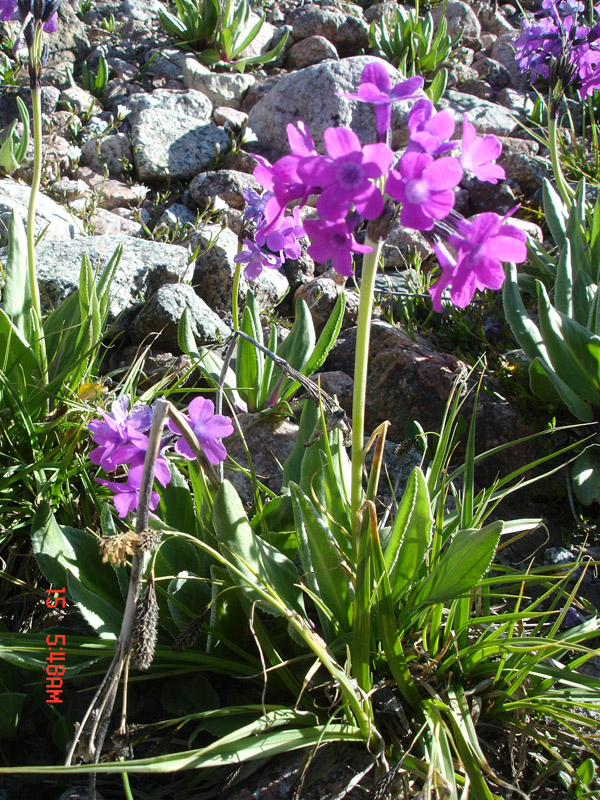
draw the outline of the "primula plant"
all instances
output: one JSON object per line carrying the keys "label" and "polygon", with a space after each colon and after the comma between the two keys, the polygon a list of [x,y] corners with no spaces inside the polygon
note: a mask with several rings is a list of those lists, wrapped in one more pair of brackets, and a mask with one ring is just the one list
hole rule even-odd
{"label": "primula plant", "polygon": [[600,86],[600,6],[587,6],[575,0],[543,0],[542,7],[533,20],[525,19],[522,23],[523,31],[515,41],[515,58],[521,71],[530,75],[533,84],[540,78],[548,83],[548,140],[553,170],[558,189],[565,203],[573,199],[573,191],[566,182],[561,168],[557,126],[557,115],[561,101],[565,95],[574,93],[583,101],[587,96],[592,122],[594,118],[590,97]]}

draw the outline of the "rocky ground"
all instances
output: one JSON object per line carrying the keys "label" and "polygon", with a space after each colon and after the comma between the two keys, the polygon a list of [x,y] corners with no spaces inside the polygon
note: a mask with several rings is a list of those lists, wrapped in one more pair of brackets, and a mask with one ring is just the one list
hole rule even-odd
{"label": "rocky ground", "polygon": [[[369,56],[368,25],[381,15],[384,3],[365,7],[340,0],[272,2],[264,8],[268,20],[252,47],[255,53],[268,51],[287,28],[291,34],[276,65],[246,73],[211,71],[167,37],[158,21],[159,0],[98,0],[81,12],[63,2],[57,34],[48,38],[50,57],[43,76],[45,168],[36,224],[43,236],[37,250],[39,278],[46,307],[57,305],[77,287],[81,254],[86,251],[94,264],[105,264],[119,243],[124,252],[114,284],[110,317],[119,336],[105,363],[111,372],[131,363],[142,346],[151,345],[144,370],[152,377],[187,366],[177,343],[177,324],[186,308],[199,345],[216,343],[228,337],[234,266],[246,187],[255,187],[253,151],[274,159],[286,153],[285,124],[304,119],[319,147],[323,130],[332,125],[351,125],[365,143],[376,138],[371,109],[338,97],[337,93],[355,91]],[[546,154],[521,125],[533,103],[532,90],[515,65],[512,43],[521,19],[517,3],[447,1],[446,14],[449,34],[464,34],[450,61],[448,88],[439,105],[455,115],[458,134],[465,111],[480,134],[494,133],[502,140],[506,181],[497,186],[464,180],[458,191],[456,208],[466,215],[488,210],[504,213],[518,203],[539,206],[543,176],[549,175]],[[373,328],[367,419],[368,429],[391,417],[390,439],[402,442],[406,422],[418,418],[426,431],[438,428],[452,382],[465,365],[454,353],[437,349],[426,337],[410,335],[379,317]],[[286,262],[282,271],[265,270],[253,286],[260,309],[270,313],[276,306],[289,317],[293,298],[301,296],[309,302],[317,327],[322,326],[340,291],[348,295],[343,334],[326,364],[328,385],[347,409],[351,403],[353,338],[357,307],[355,287],[304,253],[299,260]],[[521,414],[492,377],[478,407],[479,451],[528,434],[537,422]],[[385,274],[379,283],[382,297],[407,286],[404,272],[413,252],[426,259],[431,253],[422,235],[396,224],[384,249]],[[277,468],[296,438],[294,423],[283,421],[267,431],[256,431],[255,450],[266,457],[256,468],[276,485]],[[13,208],[26,213],[31,162],[29,157],[12,177],[0,178],[0,245],[6,246],[6,226]],[[17,115],[16,96],[29,100],[24,67],[15,85],[0,86],[0,128],[6,128]],[[111,71],[104,95],[98,99],[82,88],[82,63],[95,72],[102,53]],[[483,484],[536,456],[536,450],[515,449],[478,475]],[[232,799],[282,797],[271,774],[225,796]],[[403,147],[407,108],[402,102],[394,108],[395,149]],[[536,516],[546,504],[546,489],[530,495],[530,509],[515,516]],[[543,241],[543,230],[524,218],[520,223],[533,238]],[[558,546],[568,513],[545,545]],[[241,280],[240,303],[249,285]],[[563,477],[552,486],[564,490]]]}

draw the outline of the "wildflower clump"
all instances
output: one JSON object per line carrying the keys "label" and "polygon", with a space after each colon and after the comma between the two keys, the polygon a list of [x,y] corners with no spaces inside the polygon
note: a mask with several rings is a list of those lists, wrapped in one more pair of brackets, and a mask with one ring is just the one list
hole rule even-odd
{"label": "wildflower clump", "polygon": [[590,95],[600,87],[600,6],[596,5],[593,10],[598,19],[595,25],[589,26],[584,16],[587,12],[587,4],[570,0],[544,0],[541,10],[536,13],[534,21],[526,19],[522,23],[523,31],[515,41],[515,58],[521,72],[530,72],[532,84],[540,76],[554,85],[560,82],[563,88],[571,84],[583,95]]}
{"label": "wildflower clump", "polygon": [[[291,153],[272,163],[259,156],[254,176],[264,188],[263,194],[247,191],[246,220],[256,228],[253,239],[246,239],[236,262],[246,264],[246,278],[257,278],[263,267],[276,268],[289,256],[279,232],[287,231],[295,249],[303,233],[311,240],[307,251],[318,263],[329,261],[340,275],[352,276],[352,255],[371,253],[375,242],[385,238],[398,212],[403,226],[422,232],[440,258],[442,278],[430,289],[435,308],[440,311],[442,293],[447,289],[454,304],[462,308],[470,302],[476,289],[501,288],[503,271],[500,260],[524,261],[526,257],[526,234],[493,212],[466,220],[454,210],[455,192],[466,172],[493,185],[506,176],[502,167],[495,162],[501,153],[501,143],[494,135],[478,136],[465,114],[460,145],[454,141],[455,121],[449,111],[436,111],[434,104],[422,94],[423,79],[415,76],[393,86],[385,66],[376,62],[365,66],[357,93],[340,95],[349,100],[374,104],[378,142],[362,144],[354,131],[340,126],[324,130],[324,153],[319,153],[305,124],[301,121],[286,127]],[[389,144],[391,137],[391,109],[394,102],[409,99],[415,100],[407,119],[409,145],[397,162]],[[310,196],[316,196],[316,218],[300,220],[298,204],[304,205]],[[371,223],[364,244],[359,234],[363,221]],[[293,212],[288,211],[291,202],[295,204]]]}
{"label": "wildflower clump", "polygon": [[[99,411],[103,419],[90,421],[88,427],[97,446],[90,453],[90,460],[107,472],[127,469],[126,482],[96,478],[97,482],[109,488],[113,493],[113,502],[120,517],[124,518],[138,507],[145,459],[149,441],[148,433],[152,425],[153,408],[141,403],[129,410],[129,399],[124,395],[112,403],[111,412]],[[189,403],[187,420],[211,465],[215,465],[226,459],[226,450],[221,440],[233,434],[233,426],[230,419],[215,413],[212,401],[197,396]],[[154,464],[154,477],[162,487],[166,487],[171,479],[171,472],[165,452],[173,443],[175,452],[187,459],[194,459],[190,445],[181,438],[181,433],[174,424],[169,422],[170,433],[162,438],[161,449]],[[149,509],[155,510],[160,500],[158,492],[152,490]]]}

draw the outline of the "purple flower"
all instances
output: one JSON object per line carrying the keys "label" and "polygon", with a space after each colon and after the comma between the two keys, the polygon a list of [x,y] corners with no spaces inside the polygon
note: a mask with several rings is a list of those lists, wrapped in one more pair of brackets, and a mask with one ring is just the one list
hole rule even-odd
{"label": "purple flower", "polygon": [[435,156],[449,151],[454,147],[454,143],[450,141],[455,129],[455,123],[451,113],[447,110],[434,113],[434,104],[426,98],[422,98],[414,104],[408,116],[409,140],[409,150],[423,151]]}
{"label": "purple flower", "polygon": [[111,405],[111,413],[107,413],[101,410],[103,420],[92,420],[88,426],[93,435],[93,439],[98,446],[90,452],[90,459],[94,464],[99,465],[106,471],[113,471],[118,465],[128,463],[137,450],[141,450],[145,453],[147,442],[147,438],[142,431],[148,430],[152,420],[152,411],[148,406],[140,405],[134,407],[132,414],[128,415],[129,400],[125,395],[118,399]]}
{"label": "purple flower", "polygon": [[490,135],[483,137],[477,137],[475,133],[475,127],[469,122],[466,113],[463,118],[462,151],[459,161],[462,168],[467,172],[473,174],[480,180],[494,184],[505,178],[505,171],[501,166],[494,163],[501,153],[502,145],[495,135]]}
{"label": "purple flower", "polygon": [[[33,12],[36,16],[37,21],[41,21],[45,20],[43,28],[46,33],[52,33],[56,32],[58,28],[57,21],[57,9],[61,2],[55,3],[47,2],[38,7],[31,4]],[[19,7],[17,0],[0,0],[0,20],[4,21],[21,19],[24,23],[29,13],[24,3],[22,13]],[[50,14],[49,18],[46,14]]]}
{"label": "purple flower", "polygon": [[317,202],[317,211],[322,218],[329,220],[340,220],[346,217],[352,204],[365,219],[374,219],[380,215],[383,209],[383,199],[380,191],[372,181],[387,173],[392,164],[393,152],[383,143],[367,145],[363,148],[357,135],[349,128],[329,128],[324,131],[324,141],[328,156],[310,156],[301,160],[298,165],[298,174],[307,186],[324,187]]}
{"label": "purple flower", "polygon": [[355,94],[347,93],[337,93],[340,97],[375,104],[376,123],[379,140],[383,142],[390,128],[391,120],[391,108],[393,103],[417,97],[421,92],[424,80],[420,77],[413,77],[399,83],[392,88],[389,74],[387,69],[381,62],[374,62],[364,67],[359,88]]}
{"label": "purple flower", "polygon": [[280,217],[270,225],[265,222],[255,232],[255,243],[262,247],[266,245],[268,249],[275,253],[279,252],[281,258],[298,259],[301,254],[301,247],[298,240],[304,236],[304,229],[299,218],[300,208],[295,208],[292,214],[284,217]]}
{"label": "purple flower", "polygon": [[282,265],[282,260],[280,256],[265,250],[252,240],[246,239],[243,243],[243,248],[241,252],[233,258],[235,263],[246,263],[244,274],[247,280],[254,280],[258,278],[262,272],[263,268],[273,269],[277,269]]}
{"label": "purple flower", "polygon": [[345,219],[332,222],[321,220],[305,220],[304,225],[305,232],[310,238],[312,243],[308,249],[308,254],[317,262],[324,263],[330,260],[334,269],[343,276],[349,276],[353,274],[351,253],[366,253],[371,251],[370,247],[358,243],[352,234],[353,229]]}
{"label": "purple flower", "polygon": [[504,222],[506,218],[487,211],[468,220],[460,220],[456,225],[457,233],[449,237],[448,242],[457,252],[454,260],[442,243],[435,243],[434,247],[443,275],[430,289],[434,310],[441,311],[442,292],[449,286],[452,302],[457,306],[463,308],[467,306],[476,290],[501,288],[504,278],[504,270],[501,261],[524,262],[527,256],[526,235],[520,228]]}
{"label": "purple flower", "polygon": [[[233,425],[230,419],[224,416],[215,414],[213,401],[198,396],[190,402],[188,409],[189,416],[187,419],[197,438],[209,462],[215,466],[226,458],[226,450],[220,439],[230,436],[233,432]],[[175,444],[175,451],[183,457],[189,460],[195,460],[195,456],[190,446],[184,439],[180,437]],[[169,427],[175,434],[180,434],[179,428],[169,419]]]}
{"label": "purple flower", "polygon": [[[124,484],[103,479],[96,479],[97,482],[108,487],[114,494],[112,499],[119,516],[124,519],[131,512],[137,509],[139,502],[139,486],[132,485],[128,482]],[[150,510],[155,510],[158,505],[160,499],[157,492],[152,491],[149,506]]]}
{"label": "purple flower", "polygon": [[399,163],[399,169],[390,171],[385,190],[397,201],[402,203],[401,222],[404,226],[423,231],[430,230],[434,227],[434,220],[446,217],[454,205],[454,189],[461,180],[463,173],[457,158],[444,157],[434,161],[433,157],[427,154],[407,151],[402,157]]}
{"label": "purple flower", "polygon": [[251,188],[245,188],[242,193],[245,201],[244,218],[258,226],[263,221],[265,213],[265,207],[267,202],[274,194],[270,191],[266,191],[260,194]]}

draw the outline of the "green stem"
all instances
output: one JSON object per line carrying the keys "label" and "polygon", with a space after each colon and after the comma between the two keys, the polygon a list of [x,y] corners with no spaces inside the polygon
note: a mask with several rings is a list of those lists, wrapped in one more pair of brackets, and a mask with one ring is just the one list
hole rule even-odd
{"label": "green stem", "polygon": [[[46,348],[42,325],[42,315],[38,281],[37,277],[35,255],[35,213],[41,180],[42,164],[42,126],[41,103],[41,87],[32,81],[31,89],[32,109],[33,145],[34,151],[33,174],[27,217],[27,244],[29,280],[31,291],[33,312],[35,317],[35,325],[39,333],[38,350],[41,368],[42,382],[48,383],[48,370]],[[30,53],[30,59],[33,63],[30,68],[33,73],[37,73],[37,37]]]}
{"label": "green stem", "polygon": [[379,239],[376,244],[367,237],[365,244],[372,247],[372,251],[363,256],[363,263],[356,339],[353,401],[352,414],[352,452],[351,475],[351,518],[355,557],[358,551],[359,526],[358,513],[362,500],[362,484],[364,425],[371,320],[375,278],[383,241]]}
{"label": "green stem", "polygon": [[556,114],[555,109],[556,101],[552,94],[549,99],[548,112],[548,139],[552,166],[555,179],[558,190],[562,198],[567,205],[571,204],[574,197],[574,193],[568,185],[564,177],[559,159]]}
{"label": "green stem", "polygon": [[[236,264],[233,282],[232,293],[232,316],[233,328],[236,333],[239,329],[239,289],[241,274],[241,264]],[[238,249],[238,254],[241,250],[241,243]]]}

